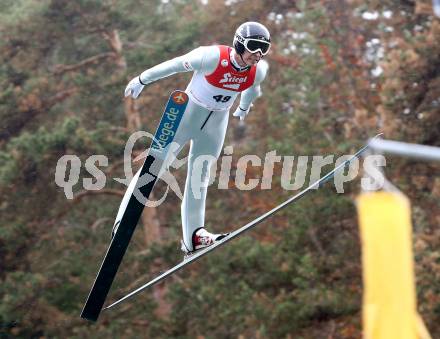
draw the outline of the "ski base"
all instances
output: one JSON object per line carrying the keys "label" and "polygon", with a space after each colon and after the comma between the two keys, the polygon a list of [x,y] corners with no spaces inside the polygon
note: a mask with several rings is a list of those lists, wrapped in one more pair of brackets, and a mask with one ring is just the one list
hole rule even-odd
{"label": "ski base", "polygon": [[[241,234],[257,225],[293,202],[297,201],[313,190],[320,187],[334,176],[336,172],[346,167],[352,161],[357,158],[368,149],[370,143],[368,143],[360,149],[351,157],[305,189],[256,219],[245,225],[208,247],[195,252],[173,267],[120,299],[104,308],[104,310],[110,309],[146,289],[153,286],[197,260],[227,243]],[[383,134],[381,133],[372,138],[370,142]]]}
{"label": "ski base", "polygon": [[[88,297],[81,314],[82,318],[92,321],[96,321],[99,316],[118,269],[125,253],[145,205],[142,200],[147,200],[152,191],[167,155],[167,151],[172,139],[170,135],[174,136],[188,103],[188,97],[186,93],[182,91],[174,91],[170,96],[153,140],[148,154],[141,169],[133,180],[137,180],[127,191],[132,189],[128,202],[124,206],[124,198],[119,212],[114,225],[118,224],[117,229],[114,233],[110,244]],[[165,133],[164,129],[172,129],[174,133]]]}

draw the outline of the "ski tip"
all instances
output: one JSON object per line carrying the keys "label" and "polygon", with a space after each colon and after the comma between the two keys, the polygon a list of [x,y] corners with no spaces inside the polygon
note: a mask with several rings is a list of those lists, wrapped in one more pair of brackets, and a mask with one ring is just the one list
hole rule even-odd
{"label": "ski tip", "polygon": [[123,300],[119,300],[102,308],[102,311],[105,311],[111,308],[117,304],[121,301]]}
{"label": "ski tip", "polygon": [[91,322],[95,322],[98,320],[101,310],[101,308],[96,307],[96,304],[92,304],[88,302],[87,302],[82,311],[80,315],[80,317]]}
{"label": "ski tip", "polygon": [[382,132],[380,133],[379,133],[372,138],[371,137],[370,142],[373,140],[377,139],[383,136],[385,134]]}
{"label": "ski tip", "polygon": [[93,316],[88,316],[83,314],[79,315],[81,316],[81,318],[91,322],[94,323],[97,321],[98,317],[96,316],[97,317]]}
{"label": "ski tip", "polygon": [[367,147],[371,147],[374,142],[378,139],[382,137],[385,134],[382,132],[380,133],[379,133],[373,137],[369,139],[367,143]]}

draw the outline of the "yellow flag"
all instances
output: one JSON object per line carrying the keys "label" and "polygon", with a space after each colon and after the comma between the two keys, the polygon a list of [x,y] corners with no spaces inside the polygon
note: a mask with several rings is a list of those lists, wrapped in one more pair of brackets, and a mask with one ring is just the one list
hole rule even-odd
{"label": "yellow flag", "polygon": [[412,232],[410,212],[410,204],[407,198],[400,193],[380,192],[362,194],[358,199],[358,210],[362,248],[363,278],[364,285],[363,306],[363,325],[364,339],[417,339],[430,337],[417,313],[416,304],[414,269],[412,246]]}

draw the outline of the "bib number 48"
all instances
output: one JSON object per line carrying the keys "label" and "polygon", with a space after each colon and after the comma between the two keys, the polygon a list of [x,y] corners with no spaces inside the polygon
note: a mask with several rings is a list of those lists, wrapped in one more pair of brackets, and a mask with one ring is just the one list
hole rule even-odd
{"label": "bib number 48", "polygon": [[215,102],[221,102],[225,103],[229,101],[231,98],[231,96],[215,95],[217,96],[213,96],[213,99],[217,101]]}

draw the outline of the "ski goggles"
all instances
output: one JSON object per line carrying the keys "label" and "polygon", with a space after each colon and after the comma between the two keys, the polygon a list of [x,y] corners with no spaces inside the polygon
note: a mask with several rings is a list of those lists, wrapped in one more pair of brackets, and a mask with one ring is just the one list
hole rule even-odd
{"label": "ski goggles", "polygon": [[237,34],[237,39],[239,42],[243,44],[247,51],[251,53],[255,53],[260,52],[263,56],[267,54],[269,51],[271,44],[270,42],[265,41],[257,39],[249,38],[244,38],[241,36]]}

